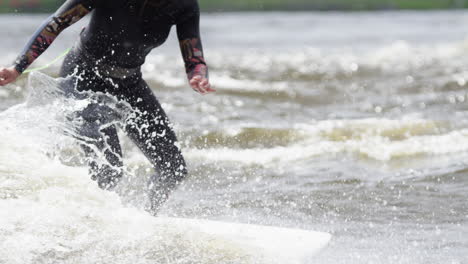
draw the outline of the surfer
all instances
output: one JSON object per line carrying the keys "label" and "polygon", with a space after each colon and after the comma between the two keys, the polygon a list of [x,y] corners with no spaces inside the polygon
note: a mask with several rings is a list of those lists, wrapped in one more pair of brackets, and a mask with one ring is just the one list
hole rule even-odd
{"label": "surfer", "polygon": [[[46,50],[63,30],[91,12],[89,25],[82,30],[79,40],[64,60],[60,73],[61,77],[71,77],[75,89],[80,92],[100,92],[112,95],[116,98],[129,104],[133,108],[132,117],[126,120],[122,128],[129,137],[145,155],[157,171],[157,175],[150,177],[148,188],[150,204],[148,210],[155,215],[159,208],[167,199],[169,194],[187,175],[186,164],[177,143],[175,134],[163,109],[147,84],[142,78],[141,68],[149,52],[165,42],[172,26],[176,25],[179,42],[190,86],[198,93],[205,94],[216,91],[210,87],[207,66],[204,59],[199,29],[199,19],[200,13],[197,0],[67,0],[59,9],[40,26],[12,67],[0,69],[0,85],[5,85],[14,81]],[[97,103],[91,103],[77,115],[83,121],[80,136],[85,139],[82,144],[88,160],[91,177],[97,181],[99,186],[104,189],[112,189],[123,175],[122,152],[115,125],[102,128],[96,127],[99,131],[95,133],[96,126],[110,115],[109,109]],[[101,153],[107,162],[98,162],[96,158]]]}

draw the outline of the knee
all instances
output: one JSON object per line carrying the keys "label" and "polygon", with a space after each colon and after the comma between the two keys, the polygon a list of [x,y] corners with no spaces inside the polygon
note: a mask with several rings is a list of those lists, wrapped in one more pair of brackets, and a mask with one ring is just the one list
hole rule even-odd
{"label": "knee", "polygon": [[80,114],[83,119],[84,122],[91,123],[96,123],[100,125],[102,125],[110,123],[116,120],[120,117],[115,109],[113,109],[109,106],[105,104],[96,103],[92,103],[82,110]]}
{"label": "knee", "polygon": [[185,162],[181,156],[177,158],[170,161],[166,161],[159,165],[160,176],[161,180],[168,182],[170,182],[176,185],[180,184],[187,176],[188,174]]}
{"label": "knee", "polygon": [[184,163],[179,165],[175,170],[174,176],[177,184],[179,184],[187,177],[188,173],[185,162]]}
{"label": "knee", "polygon": [[162,174],[170,175],[175,181],[179,182],[185,179],[187,175],[187,168],[185,160],[179,148],[173,144],[170,145],[172,146],[164,148],[166,150],[162,152],[164,153],[160,153],[157,160],[154,162],[157,162],[157,166],[160,170],[166,172]]}
{"label": "knee", "polygon": [[148,184],[148,188],[153,191],[167,193],[175,189],[179,185],[183,182],[187,175],[187,171],[184,167],[184,169],[177,170],[171,169],[159,170],[159,173],[150,177]]}

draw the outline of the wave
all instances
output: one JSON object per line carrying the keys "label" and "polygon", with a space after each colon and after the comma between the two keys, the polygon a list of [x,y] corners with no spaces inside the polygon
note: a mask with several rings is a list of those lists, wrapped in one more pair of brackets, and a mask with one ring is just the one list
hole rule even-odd
{"label": "wave", "polygon": [[468,151],[468,129],[451,130],[446,124],[429,120],[407,118],[402,120],[379,119],[335,120],[318,121],[314,124],[300,124],[289,130],[258,128],[245,128],[223,132],[215,132],[199,137],[191,142],[191,148],[186,152],[191,158],[215,161],[232,161],[236,162],[266,164],[285,163],[293,161],[306,161],[318,156],[342,154],[350,154],[379,161],[389,161],[393,159],[459,153]]}
{"label": "wave", "polygon": [[[468,88],[468,75],[461,65],[466,65],[466,42],[432,45],[417,45],[402,41],[398,41],[386,46],[373,48],[365,51],[345,50],[328,53],[323,49],[310,48],[303,50],[279,52],[269,50],[259,51],[253,50],[233,51],[226,57],[226,52],[212,51],[207,55],[211,73],[211,80],[220,95],[239,96],[256,99],[285,100],[307,105],[323,105],[354,98],[387,96],[388,94],[403,95],[410,95],[426,94],[427,96],[455,92],[458,97]],[[175,89],[186,90],[187,83],[179,57],[158,54],[149,56],[143,70],[145,77],[156,90],[171,92]],[[158,69],[160,65],[165,65],[164,69]]]}
{"label": "wave", "polygon": [[[195,158],[202,156],[211,160],[235,160],[248,162],[255,161],[266,163],[281,161],[307,159],[315,156],[342,153],[349,153],[381,161],[404,157],[414,157],[420,155],[437,155],[463,152],[467,150],[465,128],[452,128],[449,123],[423,119],[408,116],[397,119],[371,118],[365,119],[325,120],[304,124],[293,124],[290,128],[278,127],[262,127],[245,125],[241,127],[229,127],[205,132],[200,136],[190,136],[198,133],[183,132],[180,142],[184,142],[187,154]],[[77,136],[73,123],[67,122],[67,115],[88,105],[86,100],[63,101],[53,99],[57,97],[57,89],[31,89],[31,95],[26,104],[16,106],[7,111],[1,113],[5,132],[12,131],[23,137],[30,137],[41,152],[77,164],[82,164],[83,160],[74,158],[82,156],[76,144],[71,150],[66,147],[74,146],[72,142]],[[32,75],[30,86],[54,87],[56,81],[39,74],[37,78]]]}

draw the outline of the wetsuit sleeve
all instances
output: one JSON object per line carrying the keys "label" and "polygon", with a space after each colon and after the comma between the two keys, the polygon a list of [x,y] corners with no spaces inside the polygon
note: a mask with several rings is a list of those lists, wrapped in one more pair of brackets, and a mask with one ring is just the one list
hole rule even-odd
{"label": "wetsuit sleeve", "polygon": [[42,24],[32,37],[16,60],[14,64],[15,69],[20,73],[21,73],[35,61],[52,43],[61,32],[65,29],[79,20],[91,11],[94,7],[94,0],[67,0],[59,9]]}
{"label": "wetsuit sleeve", "polygon": [[187,74],[189,80],[194,76],[199,75],[208,78],[208,68],[205,61],[203,54],[202,41],[201,43],[199,23],[200,19],[200,12],[197,4],[191,11],[190,17],[181,23],[177,24],[177,32],[181,50]]}

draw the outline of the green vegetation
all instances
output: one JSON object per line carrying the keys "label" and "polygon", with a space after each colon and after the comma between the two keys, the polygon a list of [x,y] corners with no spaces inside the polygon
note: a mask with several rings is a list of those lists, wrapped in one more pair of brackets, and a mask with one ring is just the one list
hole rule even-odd
{"label": "green vegetation", "polygon": [[56,0],[0,0],[0,13],[28,12],[40,13],[43,12],[50,12],[58,7],[64,1]]}
{"label": "green vegetation", "polygon": [[198,0],[205,10],[217,11],[230,10],[375,10],[398,9],[438,9],[461,8],[468,8],[468,0],[234,0]]}
{"label": "green vegetation", "polygon": [[[468,8],[468,0],[199,0],[203,10],[208,11],[213,11],[260,10],[355,10],[377,10],[400,9],[439,9]],[[50,12],[56,9],[65,0],[0,0],[0,12]]]}

